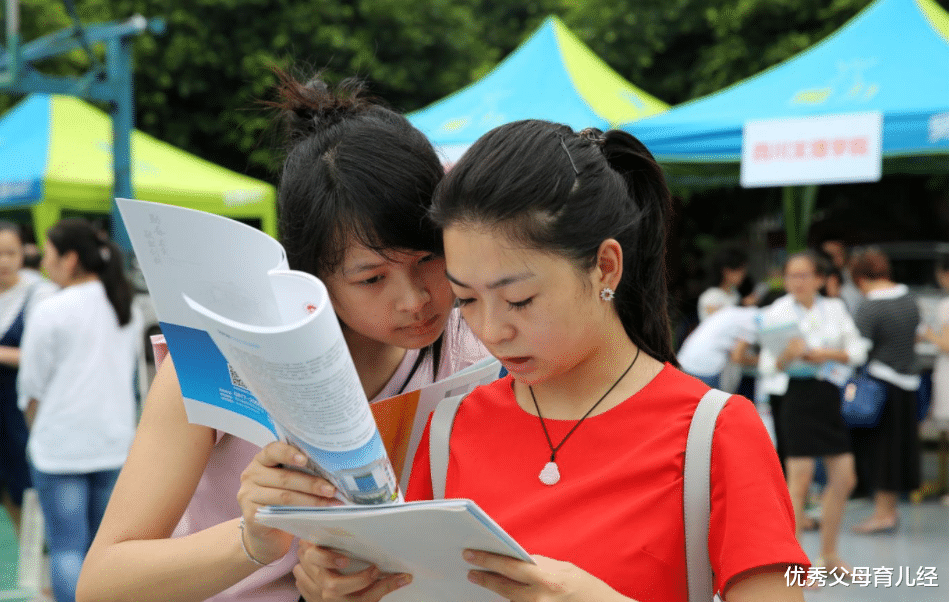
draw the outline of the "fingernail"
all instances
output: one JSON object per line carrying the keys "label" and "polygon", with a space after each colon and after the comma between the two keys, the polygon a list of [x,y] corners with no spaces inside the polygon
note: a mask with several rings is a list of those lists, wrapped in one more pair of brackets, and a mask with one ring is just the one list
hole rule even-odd
{"label": "fingernail", "polygon": [[478,576],[476,572],[472,571],[471,570],[468,574],[468,580],[473,583],[478,583]]}
{"label": "fingernail", "polygon": [[335,493],[335,489],[332,485],[326,484],[321,486],[319,490],[321,494],[325,497],[332,497]]}
{"label": "fingernail", "polygon": [[412,576],[409,574],[403,574],[397,579],[396,584],[397,587],[403,587],[409,584],[412,580]]}
{"label": "fingernail", "polygon": [[345,557],[339,557],[334,560],[334,564],[338,567],[343,568],[347,566],[349,561],[349,559]]}

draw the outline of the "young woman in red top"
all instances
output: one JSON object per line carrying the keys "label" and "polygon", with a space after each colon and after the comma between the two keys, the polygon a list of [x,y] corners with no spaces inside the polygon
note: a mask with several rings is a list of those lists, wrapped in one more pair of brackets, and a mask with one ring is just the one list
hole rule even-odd
{"label": "young woman in red top", "polygon": [[[443,231],[447,273],[468,325],[511,375],[475,391],[462,402],[452,431],[445,497],[472,498],[533,555],[536,565],[471,549],[463,555],[473,566],[468,579],[512,601],[686,601],[682,458],[690,419],[707,386],[676,369],[666,308],[665,231],[670,198],[659,166],[638,139],[621,131],[576,133],[566,126],[534,120],[503,125],[480,138],[437,187],[432,215]],[[728,601],[802,601],[801,587],[786,578],[786,569],[809,564],[794,535],[794,517],[776,453],[750,401],[733,396],[718,419],[712,456],[709,550],[717,591]],[[310,547],[296,570],[300,591],[309,602],[380,600],[395,584],[394,577],[380,577],[372,568],[348,577],[337,572],[341,555]],[[419,448],[406,498],[423,499],[432,495],[426,435]]]}

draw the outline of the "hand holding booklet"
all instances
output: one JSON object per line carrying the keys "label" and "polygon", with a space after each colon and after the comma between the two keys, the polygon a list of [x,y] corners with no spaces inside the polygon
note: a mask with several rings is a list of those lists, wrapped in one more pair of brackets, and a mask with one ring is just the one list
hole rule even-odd
{"label": "hand holding booklet", "polygon": [[498,377],[501,364],[492,357],[434,384],[371,404],[367,401],[323,282],[312,275],[289,269],[283,247],[267,234],[230,219],[196,210],[118,198],[118,205],[149,289],[177,372],[189,421],[219,429],[261,446],[276,440],[288,441],[309,455],[309,470],[334,483],[345,502],[361,504],[326,508],[269,507],[258,510],[258,521],[314,542],[341,549],[351,557],[376,564],[381,570],[413,573],[413,583],[386,598],[394,602],[422,600],[458,600],[490,602],[498,597],[466,580],[467,565],[460,556],[465,548],[481,549],[532,561],[526,552],[470,500],[402,503],[400,482],[405,488],[411,463],[429,415],[441,399],[465,393]]}
{"label": "hand holding booklet", "polygon": [[[380,505],[369,507],[344,506],[316,508],[270,506],[259,509],[255,518],[259,523],[283,530],[319,545],[344,551],[346,555],[377,566],[383,573],[410,573],[413,577],[412,583],[386,596],[384,602],[494,602],[500,600],[497,594],[467,581],[467,571],[475,567],[462,560],[463,549],[477,549],[505,555],[533,563],[530,555],[475,504],[468,500],[452,499]],[[358,562],[351,571],[361,570],[366,565]]]}
{"label": "hand holding booklet", "polygon": [[324,284],[311,274],[289,269],[283,246],[267,234],[231,219],[209,213],[156,203],[118,198],[118,205],[145,278],[177,372],[189,421],[219,429],[261,446],[276,440],[288,441],[310,457],[308,469],[333,483],[345,502],[365,504],[401,501],[399,482],[405,486],[414,452],[429,414],[442,397],[460,394],[497,377],[501,365],[492,358],[423,389],[378,402],[377,416],[368,403]]}

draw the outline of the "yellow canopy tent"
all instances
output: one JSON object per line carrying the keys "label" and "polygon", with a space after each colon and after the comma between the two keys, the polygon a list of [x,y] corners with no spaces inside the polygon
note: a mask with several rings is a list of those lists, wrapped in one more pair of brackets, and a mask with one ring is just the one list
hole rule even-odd
{"label": "yellow canopy tent", "polygon": [[[112,161],[112,125],[109,116],[84,101],[68,96],[32,94],[0,118],[0,209],[27,209],[31,214],[36,240],[42,242],[46,230],[66,212],[109,215],[112,207],[113,174]],[[264,232],[276,237],[276,191],[272,185],[237,173],[199,158],[139,131],[133,131],[131,138],[133,191],[136,198],[197,209],[242,220],[257,221]]]}

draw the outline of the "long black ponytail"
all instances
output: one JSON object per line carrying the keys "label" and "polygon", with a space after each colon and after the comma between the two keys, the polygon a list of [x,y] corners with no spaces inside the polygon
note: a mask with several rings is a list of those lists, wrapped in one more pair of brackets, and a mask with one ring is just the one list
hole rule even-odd
{"label": "long black ponytail", "polygon": [[58,254],[63,255],[72,251],[76,252],[78,261],[83,270],[97,276],[103,283],[108,299],[114,310],[120,327],[128,324],[131,320],[132,289],[124,270],[124,262],[121,249],[103,233],[94,228],[87,220],[80,218],[66,218],[59,221],[47,231],[47,239],[56,249]]}
{"label": "long black ponytail", "polygon": [[666,241],[672,202],[663,171],[647,148],[635,137],[625,132],[614,130],[605,135],[603,153],[612,170],[621,175],[627,183],[628,195],[640,213],[638,227],[617,234],[616,238],[624,250],[624,275],[617,289],[615,301],[618,313],[627,333],[635,343],[656,358],[677,365],[673,348],[668,308],[668,290],[666,256]]}
{"label": "long black ponytail", "polygon": [[585,130],[577,134],[567,126],[539,120],[524,120],[500,126],[481,137],[453,167],[437,187],[431,214],[438,226],[486,224],[531,247],[556,252],[576,262],[583,271],[594,268],[600,246],[605,239],[617,239],[623,250],[624,271],[613,302],[629,339],[654,358],[676,364],[667,305],[666,240],[671,198],[661,169],[647,148],[631,134],[620,131]]}

